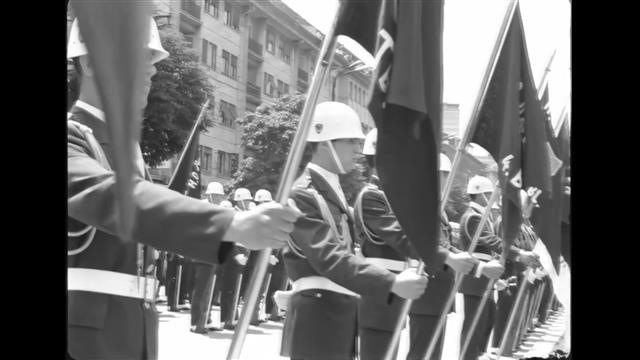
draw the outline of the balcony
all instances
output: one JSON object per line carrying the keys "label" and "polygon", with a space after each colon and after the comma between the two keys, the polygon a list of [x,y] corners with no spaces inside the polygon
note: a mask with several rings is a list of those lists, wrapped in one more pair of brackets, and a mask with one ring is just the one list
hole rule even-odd
{"label": "balcony", "polygon": [[259,105],[261,102],[261,88],[258,86],[250,82],[247,82],[247,88],[246,97],[247,101],[256,105]]}
{"label": "balcony", "polygon": [[196,28],[201,26],[201,6],[197,5],[195,2],[187,0],[181,0],[181,6],[180,17],[183,21],[189,25],[194,28],[194,33]]}
{"label": "balcony", "polygon": [[299,68],[298,71],[298,82],[302,82],[306,84],[308,84],[308,78],[309,76],[307,72]]}
{"label": "balcony", "polygon": [[263,46],[257,41],[251,38],[249,38],[249,59],[258,62],[262,62],[263,60]]}

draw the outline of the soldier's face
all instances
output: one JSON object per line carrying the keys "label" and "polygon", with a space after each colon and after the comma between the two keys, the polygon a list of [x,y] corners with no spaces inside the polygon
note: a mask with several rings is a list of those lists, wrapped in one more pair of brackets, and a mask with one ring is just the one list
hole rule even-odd
{"label": "soldier's face", "polygon": [[339,139],[333,141],[333,145],[337,154],[337,155],[341,162],[345,172],[348,172],[354,169],[357,162],[361,155],[362,149],[362,141],[359,139]]}
{"label": "soldier's face", "polygon": [[158,72],[155,66],[152,62],[153,53],[150,50],[148,53],[148,58],[145,64],[144,88],[144,92],[142,98],[142,104],[140,105],[140,109],[143,110],[146,108],[149,94],[151,87],[151,80],[153,76]]}

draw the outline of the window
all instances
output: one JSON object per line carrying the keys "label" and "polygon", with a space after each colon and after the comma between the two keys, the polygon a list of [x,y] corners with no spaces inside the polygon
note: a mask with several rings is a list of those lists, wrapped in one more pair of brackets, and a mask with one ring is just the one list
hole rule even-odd
{"label": "window", "polygon": [[278,50],[278,55],[282,60],[288,64],[291,64],[291,61],[292,47],[291,45],[287,43],[285,39],[281,39],[281,42],[279,43]]}
{"label": "window", "polygon": [[224,24],[230,27],[235,30],[239,30],[239,13],[230,2],[225,2],[224,15],[224,19],[223,17]]}
{"label": "window", "polygon": [[275,55],[275,33],[272,31],[268,29],[267,31],[266,38],[267,36],[266,45],[266,51],[270,53]]}
{"label": "window", "polygon": [[230,127],[235,127],[236,111],[236,107],[232,104],[222,100],[220,102],[220,114],[222,125]]}
{"label": "window", "polygon": [[278,80],[277,83],[277,97],[280,97],[285,95],[289,93],[289,85],[285,83],[280,80]]}
{"label": "window", "polygon": [[264,86],[264,93],[269,96],[273,97],[276,89],[275,81],[273,76],[265,72],[264,81],[263,88]]}
{"label": "window", "polygon": [[353,91],[354,91],[353,87],[353,83],[349,82],[349,99],[353,100]]}
{"label": "window", "polygon": [[284,84],[284,94],[289,94],[289,85],[285,83]]}
{"label": "window", "polygon": [[216,68],[216,60],[217,46],[207,40],[203,40],[202,57],[202,63],[207,66],[215,70]]}
{"label": "window", "polygon": [[186,42],[189,48],[193,48],[194,42],[194,36],[190,35],[184,35],[185,42]]}
{"label": "window", "polygon": [[218,160],[217,167],[218,175],[221,176],[229,177],[237,171],[238,165],[239,155],[234,153],[227,153],[223,151],[218,151]]}
{"label": "window", "polygon": [[219,0],[205,0],[205,13],[206,13],[214,17],[214,18],[218,18],[219,12]]}
{"label": "window", "polygon": [[237,78],[237,57],[231,54],[225,50],[223,50],[223,65],[224,63],[223,70],[223,74],[232,78],[235,79]]}
{"label": "window", "polygon": [[212,167],[213,153],[212,148],[205,146],[200,145],[199,148],[201,163],[201,170],[207,174],[211,173]]}
{"label": "window", "polygon": [[231,76],[233,79],[237,79],[237,56],[231,55]]}

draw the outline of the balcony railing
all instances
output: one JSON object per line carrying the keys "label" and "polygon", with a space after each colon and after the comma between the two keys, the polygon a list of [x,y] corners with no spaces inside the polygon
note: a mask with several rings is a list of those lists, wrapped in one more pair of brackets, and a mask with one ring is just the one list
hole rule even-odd
{"label": "balcony railing", "polygon": [[181,9],[185,12],[193,17],[198,20],[201,20],[201,6],[198,5],[192,1],[186,0],[182,0],[181,3]]}
{"label": "balcony railing", "polygon": [[258,100],[261,99],[261,88],[258,86],[249,82],[247,82],[247,95],[251,96]]}
{"label": "balcony railing", "polygon": [[301,69],[298,69],[298,81],[301,82],[308,83],[308,78],[309,76],[307,72]]}
{"label": "balcony railing", "polygon": [[257,41],[251,38],[249,38],[249,50],[260,56],[263,56],[263,46]]}

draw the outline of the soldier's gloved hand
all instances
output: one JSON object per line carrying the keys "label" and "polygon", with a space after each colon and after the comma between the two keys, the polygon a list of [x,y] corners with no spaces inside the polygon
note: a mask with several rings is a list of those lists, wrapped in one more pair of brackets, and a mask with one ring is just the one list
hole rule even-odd
{"label": "soldier's gloved hand", "polygon": [[251,250],[260,250],[266,248],[279,248],[285,245],[290,233],[293,231],[295,222],[302,214],[293,201],[289,198],[289,206],[283,206],[276,202],[269,202],[261,204],[247,211],[236,212],[230,225],[222,240],[240,244]]}
{"label": "soldier's gloved hand", "polygon": [[272,265],[276,265],[279,261],[277,257],[273,255],[270,255],[269,263]]}
{"label": "soldier's gloved hand", "polygon": [[534,267],[538,261],[539,257],[539,256],[531,251],[521,251],[519,255],[519,262],[520,262],[525,265]]}
{"label": "soldier's gloved hand", "polygon": [[467,252],[463,252],[457,253],[449,252],[448,256],[445,262],[450,267],[455,271],[462,274],[467,274],[471,271],[478,260],[471,255]]}
{"label": "soldier's gloved hand", "polygon": [[517,276],[512,276],[508,278],[507,281],[508,286],[511,287],[517,286]]}
{"label": "soldier's gloved hand", "polygon": [[239,254],[235,256],[234,259],[239,265],[245,266],[247,262],[248,258],[243,254]]}
{"label": "soldier's gloved hand", "polygon": [[416,269],[407,269],[396,276],[395,281],[391,289],[392,292],[403,298],[410,299],[415,299],[421,296],[425,290],[429,279],[426,276],[417,274]]}
{"label": "soldier's gloved hand", "polygon": [[502,279],[498,279],[500,280],[497,280],[495,285],[497,290],[498,291],[502,291],[506,288],[508,287],[508,282]]}
{"label": "soldier's gloved hand", "polygon": [[504,266],[501,265],[499,261],[495,260],[492,260],[488,262],[483,264],[482,265],[482,270],[481,270],[483,275],[491,279],[498,279],[501,277],[505,270]]}

